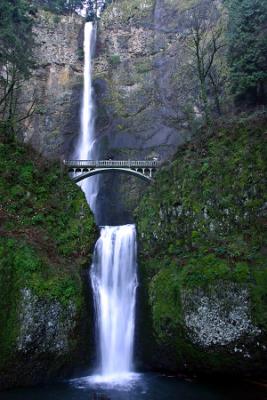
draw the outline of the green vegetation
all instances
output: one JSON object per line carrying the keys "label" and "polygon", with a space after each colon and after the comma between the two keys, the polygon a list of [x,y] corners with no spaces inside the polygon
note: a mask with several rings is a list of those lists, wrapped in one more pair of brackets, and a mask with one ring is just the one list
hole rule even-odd
{"label": "green vegetation", "polygon": [[217,113],[221,115],[220,94],[220,89],[219,84],[221,72],[218,67],[220,64],[219,60],[223,58],[223,49],[225,45],[223,35],[223,25],[222,16],[219,10],[219,6],[211,0],[201,0],[196,4],[192,5],[189,13],[185,14],[184,19],[187,27],[186,36],[188,36],[186,46],[193,61],[188,64],[188,69],[193,69],[194,75],[197,76],[198,86],[198,90],[200,97],[201,103],[205,117],[206,124],[210,126],[211,118],[211,106],[209,97],[214,97],[214,101]]}
{"label": "green vegetation", "polygon": [[237,96],[237,100],[241,103],[248,103],[252,105],[266,103],[266,96],[265,89],[267,81],[267,30],[266,26],[267,16],[267,5],[266,1],[258,0],[226,0],[225,2],[229,12],[229,60],[231,68],[230,75],[232,85],[233,93]]}
{"label": "green vegetation", "polygon": [[[146,16],[150,14],[151,10],[153,10],[154,0],[145,0],[145,4],[143,0],[120,0],[119,9],[120,7],[120,13],[114,14],[113,18],[114,17],[118,23],[129,23],[130,18],[134,18],[137,20],[141,19]],[[104,24],[107,23],[110,16],[109,13],[103,13],[103,16],[101,18]],[[117,6],[116,2],[113,2],[109,0],[107,4],[111,3],[108,9],[116,8]]]}
{"label": "green vegetation", "polygon": [[0,168],[2,172],[0,180],[0,224],[1,228],[0,251],[0,347],[1,359],[0,366],[10,359],[17,336],[21,290],[25,288],[30,289],[33,294],[44,301],[56,300],[65,308],[71,303],[76,307],[77,315],[82,312],[84,305],[83,289],[80,274],[81,268],[87,267],[96,237],[96,230],[92,215],[88,209],[84,196],[78,187],[73,184],[57,164],[52,164],[44,160],[31,149],[14,143],[0,143]]}
{"label": "green vegetation", "polygon": [[[143,199],[136,213],[140,243],[140,259],[143,283],[148,288],[151,316],[153,323],[156,346],[155,352],[163,353],[173,351],[173,355],[170,360],[165,358],[165,368],[182,369],[185,362],[192,362],[192,367],[210,368],[214,371],[221,368],[228,369],[238,360],[226,350],[218,351],[217,347],[208,353],[192,343],[187,337],[181,300],[183,296],[190,297],[190,293],[201,291],[209,297],[213,291],[217,294],[217,287],[231,284],[248,289],[250,295],[252,320],[255,325],[261,329],[263,335],[267,335],[267,267],[265,257],[266,241],[266,179],[267,165],[265,155],[267,151],[265,138],[266,114],[240,117],[226,125],[217,126],[216,134],[199,138],[178,151],[173,162],[158,173],[155,182]],[[257,361],[261,354],[256,351],[253,356]],[[245,361],[240,360],[240,369],[245,368]],[[260,369],[264,362],[259,362]]]}
{"label": "green vegetation", "polygon": [[81,0],[67,0],[69,1],[63,0],[34,0],[34,4],[41,7],[46,10],[48,10],[58,14],[70,13],[74,12],[77,8],[82,7],[83,1]]}
{"label": "green vegetation", "polygon": [[[267,9],[266,2],[249,0],[226,0],[222,3],[209,0],[198,0],[193,2],[186,2],[186,7],[180,10],[185,28],[183,34],[183,40],[180,44],[184,54],[183,60],[174,77],[177,87],[177,98],[185,98],[184,109],[188,122],[193,129],[196,124],[200,125],[212,126],[217,116],[226,115],[235,110],[267,104],[266,86],[267,78],[267,37],[266,33]],[[200,115],[187,111],[194,110],[196,105],[200,111]]]}
{"label": "green vegetation", "polygon": [[75,259],[77,255],[86,255],[88,251],[88,243],[93,241],[95,233],[92,229],[93,223],[93,217],[88,211],[84,198],[80,191],[57,166],[45,161],[30,149],[22,147],[16,143],[5,144],[0,142],[0,167],[3,172],[0,179],[0,192],[2,205],[1,215],[2,229],[8,232],[15,231],[27,238],[31,233],[35,241],[36,239],[34,232],[39,230],[41,239],[56,246],[58,255]]}
{"label": "green vegetation", "polygon": [[[30,14],[31,10],[30,2],[24,0],[12,1],[6,0],[2,0],[0,4],[0,67],[1,71],[0,84],[0,136],[3,132],[13,134],[18,124],[26,115],[17,115],[18,92],[23,81],[29,77],[34,64],[33,57],[34,38],[32,31],[33,20]],[[28,115],[32,110],[32,106],[29,106]]]}
{"label": "green vegetation", "polygon": [[110,65],[115,66],[119,65],[121,62],[120,55],[114,54],[115,55],[112,55],[109,57],[109,61]]}

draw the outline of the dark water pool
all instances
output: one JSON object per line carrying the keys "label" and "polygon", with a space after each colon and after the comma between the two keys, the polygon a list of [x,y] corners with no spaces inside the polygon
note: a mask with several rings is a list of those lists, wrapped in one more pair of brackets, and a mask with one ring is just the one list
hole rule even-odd
{"label": "dark water pool", "polygon": [[0,393],[0,400],[104,400],[204,400],[262,400],[267,399],[267,387],[250,384],[245,384],[233,385],[226,381],[222,384],[206,384],[195,382],[191,382],[180,379],[154,374],[133,374],[131,377],[120,384],[110,381],[99,383],[96,378],[83,378],[68,382],[64,382],[53,385],[41,386],[28,389],[20,389],[12,390]]}

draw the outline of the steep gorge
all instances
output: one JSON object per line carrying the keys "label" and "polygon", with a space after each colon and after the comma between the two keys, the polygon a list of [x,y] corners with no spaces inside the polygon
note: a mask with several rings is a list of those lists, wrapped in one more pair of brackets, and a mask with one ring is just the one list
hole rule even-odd
{"label": "steep gorge", "polygon": [[[188,5],[184,2],[142,0],[132,1],[120,0],[108,5],[98,23],[98,39],[94,64],[94,85],[97,108],[96,113],[96,150],[100,158],[127,159],[140,159],[156,157],[163,161],[171,158],[178,146],[189,140],[192,135],[192,122],[200,114],[196,79],[187,65],[189,57],[183,42],[188,28],[184,19]],[[46,11],[38,11],[35,28],[39,44],[35,51],[36,55],[37,68],[23,91],[23,99],[28,107],[32,97],[36,96],[36,111],[30,121],[26,121],[22,135],[24,141],[32,144],[36,149],[49,158],[65,158],[73,154],[74,145],[80,130],[80,114],[82,83],[82,34],[83,19],[78,16],[56,16]],[[111,174],[101,178],[104,188],[99,192],[98,201],[102,210],[109,210],[103,216],[103,223],[121,223],[132,219],[131,215],[146,187],[143,183],[123,175],[118,177]]]}
{"label": "steep gorge", "polygon": [[[140,159],[157,157],[163,161],[170,158],[174,153],[176,148],[190,138],[191,130],[185,118],[186,102],[191,95],[188,90],[179,91],[177,80],[177,73],[181,67],[181,62],[186,56],[180,42],[185,27],[182,23],[181,13],[184,9],[184,2],[178,2],[138,1],[128,2],[123,0],[110,4],[99,22],[99,38],[95,62],[95,87],[98,110],[96,126],[100,151],[104,158],[125,159]],[[112,178],[104,178],[104,188],[99,194],[103,209],[107,208],[109,212],[109,217],[115,220],[128,219],[145,189],[144,184],[134,179],[122,176]],[[191,78],[188,70],[186,81],[182,78],[185,85],[189,85]]]}
{"label": "steep gorge", "polygon": [[[102,224],[122,224],[136,220],[140,244],[140,274],[138,329],[136,349],[141,365],[154,369],[191,372],[266,374],[266,272],[264,264],[266,250],[263,240],[266,217],[263,176],[265,171],[264,152],[266,117],[264,112],[250,117],[240,115],[227,124],[222,118],[213,131],[198,130],[202,114],[199,102],[199,90],[193,72],[185,66],[191,60],[183,44],[188,27],[184,18],[190,2],[166,0],[117,0],[109,4],[98,24],[99,31],[94,64],[94,84],[97,113],[96,119],[97,151],[100,158],[125,159],[158,158],[167,164],[157,176],[155,184],[147,191],[147,186],[134,178],[109,174],[100,178],[100,190],[97,201],[103,211]],[[18,154],[12,147],[9,160],[4,147],[2,167],[5,172],[0,188],[8,207],[0,215],[4,234],[1,247],[2,269],[4,293],[0,300],[4,308],[14,293],[18,294],[10,308],[5,329],[1,333],[0,342],[6,358],[0,366],[3,378],[2,387],[42,382],[70,371],[70,361],[81,365],[85,359],[91,366],[92,356],[80,354],[79,347],[87,348],[86,338],[92,338],[92,318],[85,303],[85,270],[96,235],[96,229],[83,197],[56,166],[39,166],[38,155],[21,149]],[[39,45],[35,48],[37,64],[32,77],[24,86],[21,97],[25,110],[36,97],[36,110],[21,132],[21,138],[48,159],[63,159],[71,155],[79,133],[83,65],[82,42],[83,19],[78,16],[55,15],[40,9],[35,16],[35,30]],[[11,157],[19,161],[14,171]],[[16,380],[12,373],[16,360]],[[17,226],[16,212],[21,220]],[[197,132],[201,138],[191,138]],[[13,181],[15,173],[19,183]],[[37,370],[30,374],[33,365]],[[0,313],[0,321],[6,317]]]}

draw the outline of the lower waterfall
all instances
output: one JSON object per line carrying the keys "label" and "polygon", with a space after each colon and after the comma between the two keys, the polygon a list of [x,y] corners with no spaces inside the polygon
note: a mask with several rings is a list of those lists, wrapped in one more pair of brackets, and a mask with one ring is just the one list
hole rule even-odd
{"label": "lower waterfall", "polygon": [[135,296],[137,285],[136,250],[136,231],[134,225],[125,225],[123,226],[106,226],[101,229],[101,234],[96,244],[93,262],[90,274],[93,288],[96,311],[96,320],[97,338],[100,357],[100,375],[117,379],[126,375],[132,371],[134,334]]}

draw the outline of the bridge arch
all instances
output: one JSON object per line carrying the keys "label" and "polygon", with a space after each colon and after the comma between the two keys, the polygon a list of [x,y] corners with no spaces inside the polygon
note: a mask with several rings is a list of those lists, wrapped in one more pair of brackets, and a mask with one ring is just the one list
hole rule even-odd
{"label": "bridge arch", "polygon": [[153,180],[151,176],[145,175],[137,170],[122,168],[114,168],[110,167],[112,168],[99,168],[86,172],[84,172],[76,176],[74,174],[72,177],[73,181],[77,183],[81,181],[94,175],[111,172],[116,172],[123,173],[137,177],[147,182],[151,182]]}

